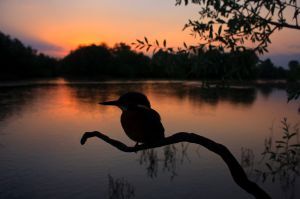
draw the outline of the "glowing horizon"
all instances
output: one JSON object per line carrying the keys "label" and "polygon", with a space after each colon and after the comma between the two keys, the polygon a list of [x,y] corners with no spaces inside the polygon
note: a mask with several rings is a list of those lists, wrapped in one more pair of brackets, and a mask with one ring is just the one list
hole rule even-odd
{"label": "glowing horizon", "polygon": [[[191,18],[197,18],[197,13],[200,7],[192,4],[188,6],[175,6],[175,0],[164,1],[154,0],[120,0],[110,1],[88,0],[84,1],[78,0],[67,0],[63,1],[57,0],[48,1],[44,0],[10,0],[0,2],[0,31],[19,39],[27,45],[31,46],[39,51],[52,56],[58,57],[62,57],[79,46],[84,45],[105,43],[111,47],[117,43],[123,42],[129,44],[146,36],[152,41],[156,39],[161,40],[167,39],[169,45],[173,47],[182,46],[183,41],[189,44],[193,44],[200,41],[189,35],[189,31],[182,31],[184,24]],[[294,30],[284,30],[275,33],[272,39],[272,43],[269,47],[270,55],[280,54],[293,55],[291,54],[300,55],[300,40],[299,33]]]}

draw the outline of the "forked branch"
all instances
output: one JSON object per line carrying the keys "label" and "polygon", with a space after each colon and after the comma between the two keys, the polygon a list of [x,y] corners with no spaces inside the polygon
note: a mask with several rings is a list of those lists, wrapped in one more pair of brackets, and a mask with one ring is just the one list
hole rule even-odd
{"label": "forked branch", "polygon": [[82,136],[81,140],[81,144],[84,145],[88,138],[95,137],[99,138],[120,150],[124,152],[135,152],[147,149],[150,149],[164,146],[181,142],[186,142],[198,144],[204,147],[213,152],[221,157],[228,167],[234,180],[239,186],[250,194],[252,194],[255,198],[260,199],[267,199],[272,198],[268,194],[255,183],[249,180],[245,172],[242,167],[230,151],[223,145],[215,142],[205,137],[192,133],[183,132],[175,133],[174,135],[164,138],[164,139],[152,144],[143,144],[132,147],[130,147],[121,142],[117,140],[112,139],[105,135],[99,132],[96,131],[92,132],[87,132]]}

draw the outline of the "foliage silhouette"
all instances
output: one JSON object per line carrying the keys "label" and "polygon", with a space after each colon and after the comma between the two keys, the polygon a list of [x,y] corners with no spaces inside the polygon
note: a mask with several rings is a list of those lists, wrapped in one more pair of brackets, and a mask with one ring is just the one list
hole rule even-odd
{"label": "foliage silhouette", "polygon": [[213,46],[207,48],[204,46],[188,46],[184,42],[184,48],[176,48],[165,46],[161,46],[157,40],[152,44],[145,36],[144,40],[138,40],[131,44],[137,48],[148,48],[146,49],[154,48],[154,53],[152,59],[152,64],[155,70],[160,69],[160,73],[162,77],[174,77],[188,79],[193,79],[210,80],[214,79],[223,80],[240,80],[263,79],[286,79],[289,71],[288,71],[282,67],[275,66],[269,59],[265,60],[260,60],[255,50],[247,49],[231,51],[227,51],[221,50]]}
{"label": "foliage silhouette", "polygon": [[29,78],[44,77],[53,77],[57,74],[56,67],[57,60],[49,57],[41,53],[37,53],[37,51],[31,48],[24,45],[17,39],[13,39],[6,35],[0,31],[0,80],[15,79]]}
{"label": "foliage silhouette", "polygon": [[68,75],[75,76],[73,75],[86,76],[88,77],[91,76],[99,75],[107,73],[109,65],[112,59],[112,55],[108,48],[104,43],[100,45],[80,46],[79,48],[74,51],[71,51],[67,56],[63,58],[61,62],[61,66],[62,74],[68,76]]}
{"label": "foliage silhouette", "polygon": [[291,60],[288,65],[289,69],[288,74],[288,79],[291,81],[295,81],[300,79],[300,63],[296,60]]}
{"label": "foliage silhouette", "polygon": [[[216,47],[221,50],[226,49],[233,51],[242,49],[246,49],[245,44],[250,42],[257,46],[253,49],[260,53],[268,52],[267,48],[271,41],[270,37],[276,30],[280,30],[284,28],[300,30],[300,27],[298,22],[300,11],[297,0],[267,0],[269,1],[261,0],[254,1],[252,0],[223,0],[184,0],[185,5],[191,2],[200,6],[199,16],[199,20],[189,20],[184,29],[189,28],[194,36],[199,36],[202,42],[200,46]],[[176,0],[176,5],[181,5],[183,2],[182,0]]]}
{"label": "foliage silhouette", "polygon": [[148,77],[151,72],[150,63],[150,58],[141,53],[138,53],[132,50],[130,46],[124,43],[119,43],[114,46],[111,50],[114,58],[112,63],[111,68],[109,75],[115,77],[121,77],[125,78],[127,77],[131,78],[134,77],[138,77],[142,78],[144,77]]}
{"label": "foliage silhouette", "polygon": [[[298,61],[291,61],[289,70],[277,67],[269,60],[260,62],[258,57],[254,51],[250,50],[228,52],[224,52],[214,48],[210,49],[195,49],[195,52],[188,52],[184,50],[180,50],[176,51],[168,47],[166,41],[162,42],[163,47],[154,53],[151,58],[142,53],[134,51],[128,44],[120,43],[111,48],[103,44],[97,45],[81,46],[76,49],[60,60],[55,59],[42,54],[38,54],[37,51],[25,46],[18,39],[12,39],[8,36],[0,32],[0,80],[15,79],[33,78],[54,77],[58,76],[80,78],[94,78],[98,79],[119,78],[131,78],[135,79],[144,78],[199,79],[204,80],[225,80],[280,79],[288,78],[292,80],[296,80],[300,78],[300,69]],[[135,47],[141,47],[159,45],[158,40],[152,45],[146,37],[143,41],[139,40]]]}
{"label": "foliage silhouette", "polygon": [[[192,33],[195,37],[199,36],[199,44],[189,46],[183,41],[183,48],[177,48],[175,51],[172,47],[168,47],[165,39],[162,46],[157,40],[151,44],[146,36],[143,40],[139,39],[132,43],[136,48],[141,49],[146,48],[148,52],[153,47],[153,54],[158,49],[171,53],[188,54],[192,53],[196,55],[205,51],[212,51],[216,50],[220,54],[226,54],[229,52],[243,52],[251,50],[255,53],[257,52],[261,54],[268,51],[268,46],[271,42],[270,36],[276,31],[284,28],[300,30],[300,27],[298,22],[300,11],[296,0],[286,0],[282,1],[274,0],[268,1],[260,0],[256,1],[246,0],[229,1],[213,0],[176,0],[176,5],[192,3],[199,5],[200,9],[199,13],[200,17],[196,20],[190,20],[185,25],[183,30],[190,29]],[[222,59],[215,54],[216,62],[211,62],[211,64],[206,64],[206,70],[199,72],[206,77],[212,71],[223,74],[222,76],[217,78],[225,79],[225,77],[234,78],[240,78],[247,74],[246,78],[266,78],[271,79],[286,78],[286,72],[282,67],[276,68],[267,60],[260,64],[262,70],[257,70],[254,76],[252,72],[253,67],[245,65],[235,65],[236,59],[230,64],[231,70],[224,70]],[[255,47],[253,48],[245,47],[251,42]],[[265,69],[271,69],[270,73],[266,73]],[[188,71],[193,72],[193,67]],[[293,74],[289,76],[293,79]],[[251,66],[257,66],[257,63]],[[216,68],[218,72],[214,71]],[[299,79],[299,75],[296,77]]]}

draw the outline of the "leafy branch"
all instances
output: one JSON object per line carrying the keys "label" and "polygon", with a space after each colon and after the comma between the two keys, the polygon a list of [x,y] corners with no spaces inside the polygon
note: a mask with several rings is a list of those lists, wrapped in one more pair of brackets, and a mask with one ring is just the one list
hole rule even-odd
{"label": "leafy branch", "polygon": [[271,41],[270,37],[275,31],[285,28],[300,30],[299,21],[300,8],[297,3],[297,0],[216,0],[194,0],[190,1],[186,0],[176,0],[176,5],[192,3],[200,5],[199,19],[195,20],[189,20],[183,29],[190,29],[193,35],[200,38],[201,42],[205,45],[207,44],[227,49],[234,50],[241,48],[245,48],[245,43],[251,42],[255,45],[254,50],[260,53],[268,52],[267,48]]}
{"label": "leafy branch", "polygon": [[[143,38],[145,39],[136,39],[136,42],[132,42],[131,45],[135,47],[134,48],[138,50],[142,50],[145,49],[147,53],[148,52],[151,50],[152,50],[152,54],[154,54],[160,51],[161,51],[173,54],[188,54],[186,55],[193,54],[197,54],[198,52],[202,52],[206,50],[206,46],[204,45],[208,44],[208,43],[196,45],[187,45],[186,41],[182,43],[184,44],[180,47],[172,47],[168,46],[167,41],[165,38],[161,43],[159,40],[155,40],[154,42],[148,41],[150,40],[146,37]],[[211,50],[216,48],[215,47],[211,45],[209,49]]]}

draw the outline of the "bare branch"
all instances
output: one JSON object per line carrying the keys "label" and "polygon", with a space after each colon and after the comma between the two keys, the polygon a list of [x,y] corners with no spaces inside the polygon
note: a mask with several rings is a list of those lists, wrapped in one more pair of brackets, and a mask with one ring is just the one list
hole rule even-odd
{"label": "bare branch", "polygon": [[272,25],[283,28],[288,28],[298,30],[300,30],[300,26],[296,24],[297,25],[294,25],[286,23],[278,23],[280,22],[266,20],[266,22]]}
{"label": "bare branch", "polygon": [[132,147],[130,147],[121,142],[117,140],[112,139],[105,135],[99,132],[96,131],[92,132],[87,132],[82,136],[81,141],[81,145],[85,144],[88,139],[92,137],[97,137],[99,138],[120,150],[124,152],[135,152],[147,149],[150,149],[164,146],[181,142],[186,142],[198,144],[204,147],[213,152],[221,157],[228,167],[234,180],[239,186],[250,194],[252,194],[255,198],[260,199],[267,199],[272,198],[268,194],[255,183],[249,180],[245,172],[239,163],[235,158],[231,152],[223,145],[215,142],[205,137],[192,133],[183,132],[175,133],[174,135],[164,138],[164,139],[152,144],[143,144]]}

